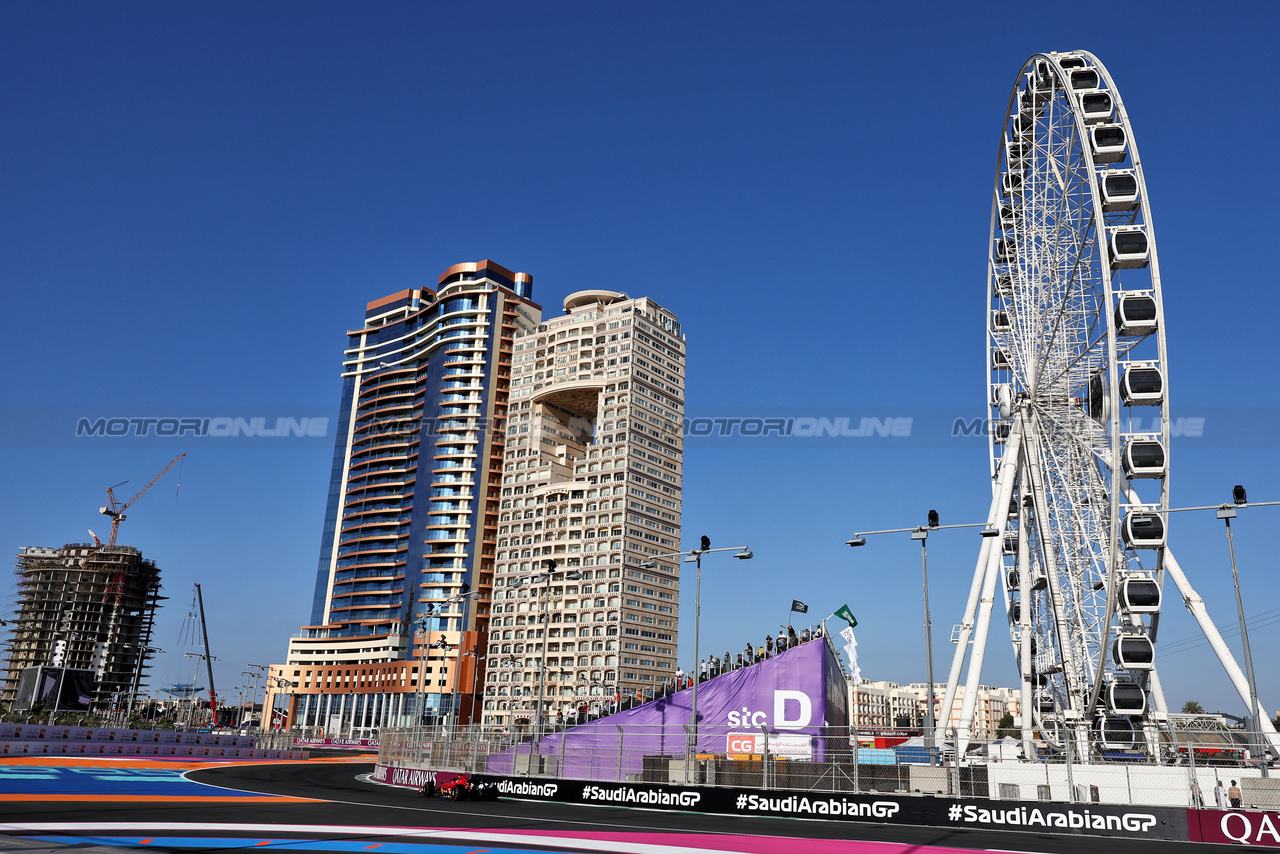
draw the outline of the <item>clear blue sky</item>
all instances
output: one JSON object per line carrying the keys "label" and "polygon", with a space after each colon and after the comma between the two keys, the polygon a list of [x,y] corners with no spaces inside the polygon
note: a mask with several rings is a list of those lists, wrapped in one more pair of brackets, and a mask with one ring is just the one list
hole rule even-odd
{"label": "clear blue sky", "polygon": [[[0,280],[11,351],[2,400],[9,426],[39,419],[37,407],[334,408],[344,330],[359,324],[365,302],[403,288],[428,285],[451,263],[487,258],[535,276],[535,294],[551,313],[570,291],[600,286],[653,297],[679,314],[689,339],[689,407],[770,407],[803,415],[843,406],[883,417],[926,407],[977,408],[985,395],[982,335],[988,214],[1001,118],[1015,73],[1031,52],[1089,48],[1109,66],[1126,100],[1146,169],[1165,286],[1171,396],[1178,407],[1236,406],[1241,441],[1174,445],[1174,503],[1216,503],[1240,480],[1257,500],[1280,498],[1280,455],[1274,437],[1279,171],[1274,55],[1280,6],[1130,3],[1107,14],[1044,12],[1022,3],[578,3],[7,3],[0,5]],[[896,447],[883,442],[866,448],[690,447],[685,463],[685,544],[705,532],[719,545],[750,544],[756,560],[706,562],[703,646],[723,653],[776,629],[793,597],[821,616],[847,601],[859,617],[863,674],[905,682],[924,678],[918,550],[904,537],[853,552],[842,544],[857,529],[914,525],[936,507],[946,523],[981,519],[990,497],[983,446]],[[282,661],[288,635],[308,618],[331,449],[190,448],[180,469],[140,501],[121,530],[162,566],[169,603],[159,620],[158,645],[176,652],[193,582],[203,583],[221,693],[238,683],[244,664]],[[86,539],[106,486],[159,469],[173,451],[19,441],[0,453],[0,552]],[[1236,621],[1221,525],[1208,515],[1176,518],[1170,541],[1224,629]],[[937,670],[944,673],[976,555],[977,536],[955,533],[930,539]],[[1249,613],[1280,612],[1273,548],[1280,508],[1243,512],[1235,530]],[[1204,645],[1159,659],[1169,700],[1242,711]],[[1264,703],[1280,709],[1280,622],[1253,634]],[[1162,637],[1191,637],[1196,628],[1171,594]],[[1012,684],[1008,644],[997,642],[984,682]],[[688,578],[681,661],[691,660],[692,578]],[[190,675],[170,654],[154,670],[160,683]]]}

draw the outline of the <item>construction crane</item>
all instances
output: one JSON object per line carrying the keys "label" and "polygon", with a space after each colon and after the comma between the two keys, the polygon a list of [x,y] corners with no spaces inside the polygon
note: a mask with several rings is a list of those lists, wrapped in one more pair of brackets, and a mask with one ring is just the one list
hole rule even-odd
{"label": "construction crane", "polygon": [[124,511],[134,503],[154,485],[179,461],[185,457],[185,453],[181,453],[167,464],[162,470],[135,495],[122,505],[117,505],[113,492],[114,487],[108,487],[106,491],[107,504],[99,509],[101,513],[111,518],[111,528],[108,545],[115,546],[118,530],[120,523],[126,519]]}

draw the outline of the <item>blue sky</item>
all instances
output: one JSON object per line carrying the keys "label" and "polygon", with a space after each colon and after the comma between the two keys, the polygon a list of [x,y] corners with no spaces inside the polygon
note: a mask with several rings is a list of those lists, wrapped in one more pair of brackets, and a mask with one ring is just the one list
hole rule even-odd
{"label": "blue sky", "polygon": [[[1176,407],[1237,407],[1239,441],[1174,444],[1174,504],[1214,504],[1244,481],[1255,500],[1280,499],[1280,456],[1276,443],[1274,235],[1279,231],[1273,51],[1280,9],[1258,2],[1205,11],[1195,4],[1126,4],[1124,15],[1049,15],[1025,4],[703,3],[699,4],[335,3],[106,4],[10,2],[0,7],[0,278],[12,352],[2,400],[9,424],[38,421],[38,407],[336,407],[344,331],[360,322],[365,302],[403,288],[428,285],[451,263],[486,258],[531,274],[547,313],[570,291],[600,286],[653,297],[679,314],[687,334],[689,407],[767,407],[804,414],[845,407],[884,417],[927,407],[977,408],[986,394],[982,334],[988,216],[1002,112],[1019,66],[1034,51],[1089,48],[1108,65],[1126,101],[1146,172],[1164,279],[1171,395]],[[856,530],[918,524],[932,507],[948,522],[980,520],[989,501],[986,449],[971,445],[896,448],[885,441],[865,448],[690,447],[685,464],[685,539],[753,547],[756,560],[706,562],[702,648],[735,650],[779,626],[793,597],[821,616],[848,601],[858,616],[863,675],[907,682],[924,678],[918,552],[910,540],[883,540],[855,553],[842,544]],[[121,537],[161,563],[169,603],[159,619],[157,683],[190,678],[179,641],[193,582],[203,583],[221,694],[239,682],[243,664],[282,661],[287,637],[308,617],[331,449],[187,447],[188,457],[130,512]],[[160,469],[171,449],[22,441],[0,454],[0,552],[86,539],[107,486]],[[956,532],[929,540],[937,671],[945,672],[976,556],[976,534]],[[1181,515],[1170,541],[1223,628],[1235,623],[1224,536],[1212,514]],[[1271,541],[1280,508],[1243,511],[1235,529],[1248,614],[1280,613]],[[1242,711],[1205,645],[1159,659],[1169,699]],[[1280,622],[1252,635],[1264,703],[1280,709]],[[1197,629],[1171,594],[1161,637],[1191,637]],[[1007,643],[996,641],[983,682],[1012,684]]]}

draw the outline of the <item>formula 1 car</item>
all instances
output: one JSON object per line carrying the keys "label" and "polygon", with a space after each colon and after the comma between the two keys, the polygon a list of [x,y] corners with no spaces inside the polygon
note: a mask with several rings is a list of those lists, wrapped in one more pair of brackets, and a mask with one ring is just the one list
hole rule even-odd
{"label": "formula 1 car", "polygon": [[456,801],[474,800],[496,801],[498,796],[498,790],[496,784],[484,783],[473,783],[466,777],[459,775],[438,786],[434,781],[427,782],[420,790],[420,794],[424,797],[440,797]]}

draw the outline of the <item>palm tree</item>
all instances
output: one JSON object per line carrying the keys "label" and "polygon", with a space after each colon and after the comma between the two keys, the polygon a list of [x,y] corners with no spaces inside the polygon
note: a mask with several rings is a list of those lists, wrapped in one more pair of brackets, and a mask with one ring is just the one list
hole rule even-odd
{"label": "palm tree", "polygon": [[1204,714],[1204,709],[1197,701],[1189,700],[1183,704],[1181,711],[1184,714]]}

